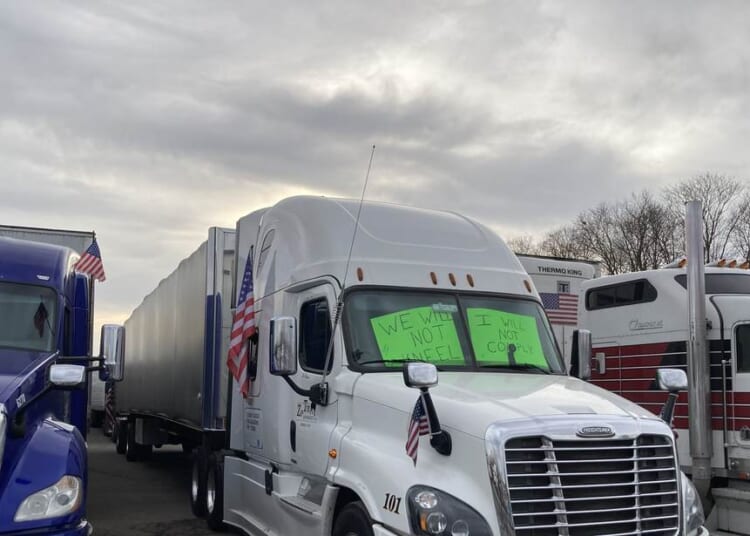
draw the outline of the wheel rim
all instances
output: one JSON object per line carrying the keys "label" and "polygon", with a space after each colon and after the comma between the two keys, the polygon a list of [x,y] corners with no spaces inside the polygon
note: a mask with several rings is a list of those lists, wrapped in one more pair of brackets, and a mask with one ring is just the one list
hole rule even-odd
{"label": "wheel rim", "polygon": [[198,465],[196,461],[193,465],[192,473],[191,486],[191,497],[194,503],[197,503],[198,498],[198,494],[199,482],[198,484],[199,476]]}
{"label": "wheel rim", "polygon": [[206,501],[207,507],[209,514],[214,512],[216,493],[214,478],[214,472],[213,468],[209,468],[208,475],[206,490]]}

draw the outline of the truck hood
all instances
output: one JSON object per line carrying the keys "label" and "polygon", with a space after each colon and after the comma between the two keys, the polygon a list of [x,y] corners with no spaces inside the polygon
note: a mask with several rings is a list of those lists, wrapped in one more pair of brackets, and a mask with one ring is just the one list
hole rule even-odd
{"label": "truck hood", "polygon": [[[659,420],[654,415],[635,404],[598,387],[568,376],[515,373],[440,372],[439,385],[430,390],[441,425],[484,439],[486,428],[494,422],[520,419],[531,420],[542,417],[557,415],[592,415],[630,417],[637,419]],[[402,373],[364,373],[355,384],[354,396],[410,414],[414,408],[419,392],[404,385]]]}
{"label": "truck hood", "polygon": [[0,348],[0,402],[7,405],[7,399],[26,378],[36,365],[50,356],[50,352],[42,352],[4,348]]}

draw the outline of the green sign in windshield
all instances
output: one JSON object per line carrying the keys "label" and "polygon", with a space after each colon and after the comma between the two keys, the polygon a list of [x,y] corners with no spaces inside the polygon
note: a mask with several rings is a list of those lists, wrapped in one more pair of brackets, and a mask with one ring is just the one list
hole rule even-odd
{"label": "green sign in windshield", "polygon": [[475,353],[478,362],[491,362],[505,364],[530,364],[549,369],[542,347],[538,331],[536,318],[532,316],[511,313],[485,308],[468,308],[467,313],[471,340]]}
{"label": "green sign in windshield", "polygon": [[369,319],[383,360],[410,359],[418,359],[433,362],[464,364],[464,358],[452,313],[437,307],[424,306],[403,310]]}

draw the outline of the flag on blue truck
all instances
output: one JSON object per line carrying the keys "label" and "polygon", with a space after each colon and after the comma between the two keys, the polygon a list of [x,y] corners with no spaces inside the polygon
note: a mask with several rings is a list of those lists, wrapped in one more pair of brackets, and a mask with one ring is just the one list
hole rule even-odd
{"label": "flag on blue truck", "polygon": [[239,385],[243,396],[247,397],[249,390],[248,370],[249,356],[247,340],[256,332],[254,306],[254,295],[252,269],[252,256],[248,255],[241,287],[234,315],[227,361],[228,368]]}
{"label": "flag on blue truck", "polygon": [[77,262],[74,267],[76,272],[82,273],[90,275],[95,279],[101,282],[105,281],[106,278],[101,257],[101,254],[95,237],[91,244]]}

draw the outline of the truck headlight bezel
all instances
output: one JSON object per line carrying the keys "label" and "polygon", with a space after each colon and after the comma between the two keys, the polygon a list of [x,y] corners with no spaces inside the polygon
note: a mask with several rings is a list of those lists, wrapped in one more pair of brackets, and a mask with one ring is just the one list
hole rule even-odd
{"label": "truck headlight bezel", "polygon": [[57,482],[51,486],[33,493],[26,497],[19,506],[14,517],[14,522],[34,521],[66,516],[76,511],[81,505],[83,501],[83,487],[81,479],[75,476],[65,475]]}
{"label": "truck headlight bezel", "polygon": [[683,505],[683,521],[684,533],[688,536],[694,535],[700,533],[700,529],[705,521],[705,517],[701,501],[693,482],[680,470]]}
{"label": "truck headlight bezel", "polygon": [[419,536],[493,536],[486,520],[473,508],[459,499],[437,489],[426,486],[414,486],[407,491],[407,498],[410,523],[413,533]]}

